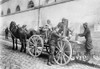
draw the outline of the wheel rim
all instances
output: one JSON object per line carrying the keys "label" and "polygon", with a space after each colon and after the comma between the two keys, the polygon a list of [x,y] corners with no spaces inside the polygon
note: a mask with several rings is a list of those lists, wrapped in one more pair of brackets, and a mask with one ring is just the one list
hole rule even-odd
{"label": "wheel rim", "polygon": [[71,43],[70,45],[69,41],[67,41],[61,40],[57,42],[56,50],[54,60],[57,64],[62,65],[63,65],[67,64],[70,60],[72,56],[72,52]]}
{"label": "wheel rim", "polygon": [[41,53],[43,49],[43,42],[42,38],[38,35],[34,35],[30,37],[28,43],[28,50],[29,54],[35,57],[39,56]]}

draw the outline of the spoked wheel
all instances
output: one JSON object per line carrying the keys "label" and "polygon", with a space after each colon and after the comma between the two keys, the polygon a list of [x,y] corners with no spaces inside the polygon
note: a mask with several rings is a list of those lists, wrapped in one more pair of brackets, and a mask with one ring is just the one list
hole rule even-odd
{"label": "spoked wheel", "polygon": [[70,60],[72,56],[72,48],[70,42],[67,40],[59,40],[57,43],[56,50],[55,48],[56,52],[55,50],[54,61],[59,65],[63,65],[67,64]]}
{"label": "spoked wheel", "polygon": [[42,51],[44,46],[43,43],[43,39],[38,35],[34,35],[30,37],[27,44],[28,44],[28,47],[27,47],[29,54],[33,56],[34,57],[36,57],[40,55]]}

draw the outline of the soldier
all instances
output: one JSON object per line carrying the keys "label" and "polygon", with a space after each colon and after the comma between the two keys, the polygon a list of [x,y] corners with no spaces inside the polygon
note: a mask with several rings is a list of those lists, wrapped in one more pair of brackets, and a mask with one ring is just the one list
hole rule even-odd
{"label": "soldier", "polygon": [[[50,52],[47,64],[50,65],[53,63],[54,56],[55,48],[56,44],[57,46],[57,42],[58,38],[65,38],[61,35],[60,35],[63,31],[64,33],[64,28],[66,32],[67,26],[67,24],[65,20],[67,20],[63,18],[62,21],[63,22],[61,22],[57,25],[56,30],[53,30],[52,34],[51,35],[51,39],[50,37],[49,43],[50,47],[49,45],[50,49]],[[55,31],[57,30],[58,28],[58,31]]]}
{"label": "soldier", "polygon": [[[62,23],[60,26],[60,22],[57,26],[58,27],[54,27],[56,28],[52,31],[49,41],[49,43],[50,47],[49,45],[50,52],[48,60],[47,65],[50,65],[50,67],[53,62],[54,57],[55,47],[57,43],[57,39],[62,36],[57,35],[63,31],[62,29],[64,25]],[[59,29],[59,31],[58,32],[55,30]],[[48,22],[49,22],[49,21],[48,20]],[[62,27],[62,28],[61,29],[61,27]]]}
{"label": "soldier", "polygon": [[47,64],[51,66],[52,63],[53,65],[53,63],[54,59],[53,61],[54,57],[55,47],[57,43],[57,39],[61,37],[61,36],[57,34],[60,32],[56,32],[56,30],[54,30],[53,32],[52,30],[50,41],[49,39],[49,43],[50,47],[49,45],[50,52]]}
{"label": "soldier", "polygon": [[50,36],[49,35],[49,34],[52,30],[52,25],[50,20],[47,20],[46,26],[45,24],[43,28],[43,29],[45,36],[45,42],[47,43]]}
{"label": "soldier", "polygon": [[78,34],[78,36],[83,37],[85,37],[86,40],[85,45],[86,53],[84,54],[89,55],[91,55],[91,49],[93,49],[92,41],[91,34],[90,30],[88,26],[88,23],[84,23],[83,25],[84,29],[84,32],[82,34]]}
{"label": "soldier", "polygon": [[[70,39],[69,33],[71,32],[72,35],[73,31],[71,31],[68,27],[68,19],[63,18],[62,21],[63,22],[61,22],[56,26],[60,29],[59,32],[60,33],[63,33],[64,36],[67,36],[67,39]],[[62,31],[63,32],[61,32],[61,31]]]}
{"label": "soldier", "polygon": [[5,30],[5,38],[8,39],[8,32],[9,34],[8,26]]}
{"label": "soldier", "polygon": [[53,27],[51,21],[49,20],[47,20],[47,23],[50,30],[52,30]]}

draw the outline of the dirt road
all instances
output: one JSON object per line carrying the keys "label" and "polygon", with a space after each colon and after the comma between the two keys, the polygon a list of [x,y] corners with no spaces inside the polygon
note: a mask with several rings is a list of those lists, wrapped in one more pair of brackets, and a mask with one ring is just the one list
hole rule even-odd
{"label": "dirt road", "polygon": [[[14,51],[13,49],[12,51],[12,43],[11,42],[0,39],[0,52],[1,50],[0,57],[0,62],[1,60],[0,65],[1,69],[100,69],[100,66],[98,65],[91,64],[82,62],[71,61],[68,65],[63,66],[55,65],[49,66],[45,63],[47,63],[47,59],[48,55],[43,54],[37,58],[33,58],[33,57],[26,53],[23,53],[18,50]],[[20,46],[19,44],[19,48],[20,50]]]}

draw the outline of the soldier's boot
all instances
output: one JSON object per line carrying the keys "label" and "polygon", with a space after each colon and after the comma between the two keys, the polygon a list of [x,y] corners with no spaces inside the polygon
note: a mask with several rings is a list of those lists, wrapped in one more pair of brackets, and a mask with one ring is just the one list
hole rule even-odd
{"label": "soldier's boot", "polygon": [[54,58],[55,46],[51,46],[51,63],[54,64],[56,64],[54,62]]}
{"label": "soldier's boot", "polygon": [[51,66],[52,65],[51,62],[51,56],[50,54],[47,62],[47,65]]}
{"label": "soldier's boot", "polygon": [[47,65],[51,66],[52,65],[51,62],[47,62]]}
{"label": "soldier's boot", "polygon": [[52,55],[52,58],[51,63],[54,64],[55,64],[54,59],[54,55]]}
{"label": "soldier's boot", "polygon": [[91,51],[88,51],[85,53],[86,57],[86,62],[87,62],[92,58]]}

